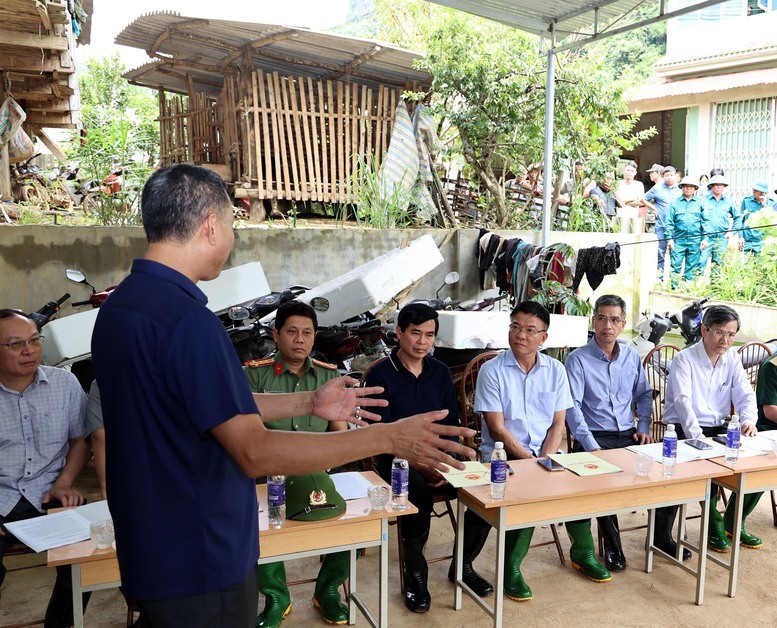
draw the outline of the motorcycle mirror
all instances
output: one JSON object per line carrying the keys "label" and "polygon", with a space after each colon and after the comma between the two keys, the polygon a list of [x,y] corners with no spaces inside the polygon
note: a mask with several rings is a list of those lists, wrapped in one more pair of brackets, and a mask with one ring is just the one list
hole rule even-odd
{"label": "motorcycle mirror", "polygon": [[458,272],[452,271],[446,275],[444,279],[444,283],[436,292],[436,297],[439,298],[439,294],[442,289],[447,285],[452,285],[456,284],[459,280],[460,276]]}
{"label": "motorcycle mirror", "polygon": [[240,321],[248,319],[250,317],[250,313],[248,309],[244,307],[240,306],[234,306],[228,309],[228,316],[231,320],[236,321]]}
{"label": "motorcycle mirror", "polygon": [[95,292],[95,288],[86,279],[85,275],[80,271],[76,269],[66,269],[66,275],[67,279],[75,283],[83,283],[91,288],[93,293]]}
{"label": "motorcycle mirror", "polygon": [[67,269],[66,272],[67,279],[76,283],[86,283],[86,279],[84,274],[80,271],[75,269]]}
{"label": "motorcycle mirror", "polygon": [[446,285],[453,285],[459,282],[460,276],[458,272],[452,271],[446,275],[444,281]]}
{"label": "motorcycle mirror", "polygon": [[314,297],[310,302],[310,306],[316,311],[321,312],[325,312],[330,308],[330,304],[327,298],[321,297]]}

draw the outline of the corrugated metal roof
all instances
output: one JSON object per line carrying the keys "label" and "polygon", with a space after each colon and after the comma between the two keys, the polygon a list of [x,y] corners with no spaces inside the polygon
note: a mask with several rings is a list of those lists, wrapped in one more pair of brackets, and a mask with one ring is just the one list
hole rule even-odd
{"label": "corrugated metal roof", "polygon": [[777,68],[768,68],[728,74],[692,78],[688,79],[671,81],[643,86],[626,95],[631,107],[639,110],[641,102],[652,101],[696,94],[719,93],[741,88],[753,87],[760,85],[777,85]]}
{"label": "corrugated metal roof", "polygon": [[658,0],[516,0],[428,0],[428,1],[491,19],[516,28],[541,35],[547,35],[550,31],[550,25],[554,23],[557,36],[561,38],[585,32],[589,35],[596,20],[603,26],[616,20],[638,7],[656,4]]}
{"label": "corrugated metal roof", "polygon": [[413,64],[421,55],[388,44],[309,30],[303,28],[220,20],[191,18],[170,12],[158,12],[139,17],[122,31],[115,40],[117,44],[146,50],[154,61],[124,74],[131,83],[152,88],[163,87],[169,91],[186,92],[186,74],[191,75],[197,90],[217,92],[222,83],[224,74],[237,71],[243,49],[250,49],[254,69],[307,78],[346,80],[349,76],[353,81],[374,86],[381,84],[402,87],[414,84],[427,85],[432,81],[428,73],[414,69]]}

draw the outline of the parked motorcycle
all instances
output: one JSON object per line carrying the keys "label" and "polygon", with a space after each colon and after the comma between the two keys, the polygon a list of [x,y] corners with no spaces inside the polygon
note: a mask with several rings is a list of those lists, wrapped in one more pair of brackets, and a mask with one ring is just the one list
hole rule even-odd
{"label": "parked motorcycle", "polygon": [[88,299],[71,303],[72,307],[81,307],[89,304],[93,308],[99,308],[105,300],[117,286],[111,286],[102,291],[98,292],[92,284],[88,282],[85,276],[81,271],[74,269],[66,269],[66,275],[67,279],[75,283],[85,284],[91,288],[92,293]]}
{"label": "parked motorcycle", "polygon": [[67,190],[63,181],[56,172],[47,175],[42,168],[31,163],[40,153],[34,155],[28,160],[20,164],[15,164],[11,166],[10,172],[13,184],[17,191],[18,200],[33,204],[46,212],[51,207],[68,211],[73,208],[73,201]]}
{"label": "parked motorcycle", "polygon": [[660,344],[665,334],[672,329],[677,329],[686,342],[684,347],[688,347],[698,342],[701,338],[701,323],[705,306],[708,302],[709,298],[703,298],[692,302],[686,305],[678,312],[670,316],[668,312],[662,315],[656,313],[651,316],[649,312],[644,312],[642,318],[634,328],[639,334],[626,344],[636,349],[642,360],[656,345]]}

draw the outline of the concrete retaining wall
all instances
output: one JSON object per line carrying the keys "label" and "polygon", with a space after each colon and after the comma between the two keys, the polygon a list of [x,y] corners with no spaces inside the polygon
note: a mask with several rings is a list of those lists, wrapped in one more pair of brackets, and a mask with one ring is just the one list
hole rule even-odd
{"label": "concrete retaining wall", "polygon": [[[234,250],[228,262],[228,267],[256,260],[260,261],[272,289],[277,290],[293,284],[318,285],[426,233],[431,233],[445,260],[443,265],[425,277],[412,291],[414,297],[431,297],[442,283],[446,273],[456,269],[461,275],[461,282],[451,289],[444,289],[440,295],[460,299],[476,298],[480,294],[475,253],[478,230],[386,230],[287,228],[280,229],[251,228],[237,230]],[[72,301],[85,300],[89,294],[88,288],[65,281],[65,268],[79,268],[99,291],[118,282],[128,273],[133,258],[141,256],[147,243],[141,228],[26,226],[0,227],[0,274],[1,280],[0,307],[13,307],[28,311],[36,310],[47,302],[69,291]],[[622,244],[620,268],[616,276],[608,276],[594,293],[584,279],[579,294],[594,297],[610,292],[621,294],[629,304],[631,321],[636,322],[639,312],[647,308],[648,292],[653,282],[657,243],[648,236],[622,234],[551,233],[551,242],[564,241],[574,248],[601,246],[616,239]],[[528,241],[539,242],[540,234],[533,232],[498,232],[505,237],[521,237]],[[66,303],[62,315],[74,313]],[[646,242],[636,246],[628,244],[645,238]]]}

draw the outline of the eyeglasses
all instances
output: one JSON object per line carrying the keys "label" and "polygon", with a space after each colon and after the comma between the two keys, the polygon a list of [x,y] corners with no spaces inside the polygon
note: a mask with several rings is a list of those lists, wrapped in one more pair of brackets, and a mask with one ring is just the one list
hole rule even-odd
{"label": "eyeglasses", "polygon": [[737,332],[725,332],[721,330],[717,329],[710,329],[713,335],[718,339],[725,339],[732,342],[736,339]]}
{"label": "eyeglasses", "polygon": [[37,335],[25,340],[16,340],[6,343],[0,343],[0,346],[4,346],[10,348],[11,351],[16,352],[21,352],[28,343],[31,348],[38,348],[41,346],[43,337],[42,335]]}
{"label": "eyeglasses", "polygon": [[612,316],[614,317],[608,317],[604,315],[594,315],[594,320],[599,323],[602,324],[608,321],[614,326],[616,326],[624,323],[625,319],[618,317]]}
{"label": "eyeglasses", "polygon": [[547,331],[546,329],[537,330],[532,328],[525,328],[520,326],[516,324],[510,324],[509,329],[510,333],[518,334],[525,333],[529,337],[533,338]]}

